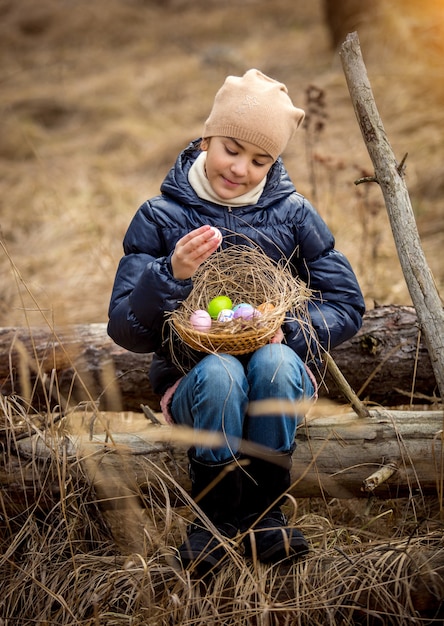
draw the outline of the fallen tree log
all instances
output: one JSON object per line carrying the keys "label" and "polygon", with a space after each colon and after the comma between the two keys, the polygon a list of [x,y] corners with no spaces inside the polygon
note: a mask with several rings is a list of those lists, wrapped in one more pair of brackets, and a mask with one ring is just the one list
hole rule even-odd
{"label": "fallen tree log", "polygon": [[[63,408],[76,406],[80,403],[93,403],[101,410],[114,411],[127,410],[138,411],[141,404],[147,404],[154,410],[159,410],[159,399],[150,387],[148,376],[152,355],[131,353],[119,347],[107,336],[105,323],[85,325],[75,325],[57,330],[46,328],[0,328],[0,392],[4,395],[16,394],[41,412],[60,404]],[[419,332],[415,308],[406,306],[385,306],[370,310],[365,314],[363,326],[355,337],[331,351],[332,356],[352,388],[363,400],[386,406],[395,406],[401,404],[431,402],[435,396],[436,384],[427,350]],[[321,380],[320,396],[344,402],[341,392],[325,368],[319,370]]]}
{"label": "fallen tree log", "polygon": [[[297,448],[293,456],[292,477],[292,494],[298,497],[314,497],[324,495],[343,499],[373,495],[380,497],[402,497],[419,493],[436,495],[441,492],[442,442],[443,413],[439,411],[416,412],[373,410],[368,418],[359,418],[353,413],[348,413],[319,417],[308,417],[298,431]],[[92,451],[114,450],[120,454],[105,455],[112,466],[125,464],[134,455],[151,457],[150,469],[143,467],[141,476],[134,468],[132,461],[129,465],[132,476],[138,476],[137,484],[151,484],[158,471],[158,463],[156,457],[160,456],[175,478],[184,489],[189,489],[187,470],[188,462],[186,451],[187,447],[196,444],[196,431],[174,427],[145,425],[137,432],[113,432],[82,436],[72,439],[73,445],[81,450],[83,455],[90,455]],[[374,473],[388,466],[392,472],[379,482]],[[262,450],[255,451],[254,446],[249,452],[260,455]],[[203,433],[204,440],[209,434]]]}
{"label": "fallen tree log", "polygon": [[[207,434],[177,426],[153,425],[140,413],[107,413],[91,416],[73,413],[63,425],[62,435],[37,434],[17,441],[15,455],[9,453],[0,468],[0,484],[4,494],[3,503],[19,499],[27,505],[41,496],[41,485],[45,484],[46,497],[57,497],[64,490],[59,482],[60,472],[43,472],[44,461],[80,460],[90,478],[99,490],[102,506],[108,499],[115,509],[119,501],[127,503],[130,495],[146,494],[152,490],[162,492],[164,487],[155,487],[165,481],[173,503],[183,499],[183,490],[189,491],[187,448],[195,443],[198,436],[204,437],[206,445],[212,445]],[[420,494],[441,496],[443,485],[443,411],[408,412],[404,411],[372,410],[369,418],[359,418],[353,412],[326,416],[309,415],[298,431],[297,446],[293,458],[291,493],[296,497],[328,496],[343,499],[373,495],[382,498],[395,498]],[[261,454],[261,449],[248,449],[250,454]]]}

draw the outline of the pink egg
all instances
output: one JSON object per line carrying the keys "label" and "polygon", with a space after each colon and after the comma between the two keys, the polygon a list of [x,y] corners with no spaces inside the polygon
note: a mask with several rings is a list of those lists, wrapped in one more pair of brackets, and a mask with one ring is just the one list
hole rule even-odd
{"label": "pink egg", "polygon": [[191,314],[190,319],[190,323],[194,329],[199,331],[204,332],[208,331],[211,327],[212,322],[211,317],[207,311],[203,310],[196,310]]}

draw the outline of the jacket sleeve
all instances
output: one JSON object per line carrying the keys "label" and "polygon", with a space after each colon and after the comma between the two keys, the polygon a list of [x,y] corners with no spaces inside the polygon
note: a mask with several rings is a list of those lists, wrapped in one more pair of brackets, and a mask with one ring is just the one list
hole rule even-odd
{"label": "jacket sleeve", "polygon": [[155,223],[147,203],[137,212],[130,225],[124,239],[124,255],[119,264],[114,282],[109,309],[108,334],[117,344],[133,352],[151,352],[160,348],[164,331],[165,313],[175,310],[180,302],[188,296],[192,288],[192,280],[178,280],[173,277],[170,263],[171,253],[164,248],[161,230]]}
{"label": "jacket sleeve", "polygon": [[303,358],[316,358],[320,347],[329,350],[350,338],[360,329],[365,308],[363,296],[354,272],[347,258],[335,248],[334,238],[324,221],[309,203],[305,200],[298,228],[299,254],[296,263],[298,273],[312,291],[307,311],[308,315],[302,323],[289,320],[284,327],[287,343]]}

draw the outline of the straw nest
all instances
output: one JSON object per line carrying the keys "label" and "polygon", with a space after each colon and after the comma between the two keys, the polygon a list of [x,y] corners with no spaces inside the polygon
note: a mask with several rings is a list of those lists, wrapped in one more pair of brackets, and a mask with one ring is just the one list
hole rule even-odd
{"label": "straw nest", "polygon": [[[303,281],[293,275],[288,266],[276,264],[259,249],[243,245],[232,245],[211,255],[201,266],[193,278],[193,289],[190,295],[171,315],[172,328],[188,346],[196,350],[209,353],[222,352],[237,355],[249,353],[268,343],[286,319],[303,318],[302,313],[310,296],[310,291]],[[272,310],[265,310],[261,315],[250,320],[236,319],[229,322],[219,322],[213,319],[210,331],[204,332],[195,329],[190,322],[190,317],[195,310],[206,310],[210,301],[220,295],[227,295],[234,304],[249,303],[255,308],[263,304],[273,304]]]}

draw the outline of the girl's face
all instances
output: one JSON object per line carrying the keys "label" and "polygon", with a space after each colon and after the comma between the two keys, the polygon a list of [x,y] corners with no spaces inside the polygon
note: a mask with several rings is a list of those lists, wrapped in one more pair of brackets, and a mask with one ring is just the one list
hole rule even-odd
{"label": "girl's face", "polygon": [[202,140],[201,149],[207,152],[206,163],[206,174],[213,190],[222,199],[229,200],[244,194],[255,188],[266,176],[274,162],[271,156],[253,144],[235,139],[216,136]]}

